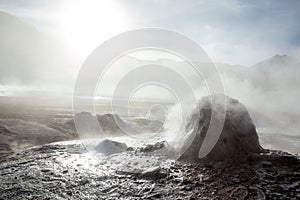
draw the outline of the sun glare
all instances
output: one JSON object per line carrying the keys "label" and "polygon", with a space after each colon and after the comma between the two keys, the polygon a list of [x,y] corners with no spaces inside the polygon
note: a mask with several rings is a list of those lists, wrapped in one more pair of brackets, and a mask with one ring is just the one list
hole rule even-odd
{"label": "sun glare", "polygon": [[63,7],[62,11],[61,24],[61,28],[66,42],[74,48],[81,52],[88,52],[92,50],[102,42],[110,37],[123,31],[127,30],[129,20],[127,14],[124,9],[120,5],[115,2],[111,1],[83,0],[77,1],[71,1],[67,3]]}

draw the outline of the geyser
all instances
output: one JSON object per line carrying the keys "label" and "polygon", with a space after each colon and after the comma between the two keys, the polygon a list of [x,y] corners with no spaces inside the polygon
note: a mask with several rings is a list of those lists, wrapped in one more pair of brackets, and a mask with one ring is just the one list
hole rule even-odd
{"label": "geyser", "polygon": [[[260,152],[264,149],[260,146],[256,128],[245,106],[237,100],[233,99],[229,97],[225,96],[226,114],[225,122],[220,136],[216,144],[206,157],[199,159],[199,151],[203,143],[203,141],[206,136],[210,121],[211,121],[211,117],[216,117],[219,115],[213,116],[211,115],[212,109],[216,108],[215,112],[219,114],[222,110],[217,110],[218,106],[212,106],[212,103],[218,104],[223,97],[219,94],[204,97],[198,102],[198,106],[191,118],[189,123],[186,128],[188,130],[194,129],[193,139],[186,151],[182,155],[178,160],[185,161],[217,161],[228,160],[236,158],[245,158],[249,155]],[[194,118],[198,115],[197,119]],[[194,113],[198,112],[197,115]]]}

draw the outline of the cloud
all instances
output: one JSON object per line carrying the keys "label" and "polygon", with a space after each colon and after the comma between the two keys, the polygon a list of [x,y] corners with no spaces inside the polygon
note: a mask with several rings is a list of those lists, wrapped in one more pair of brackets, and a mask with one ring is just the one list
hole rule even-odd
{"label": "cloud", "polygon": [[299,45],[298,37],[300,29],[297,21],[300,17],[300,13],[297,11],[300,6],[300,1],[294,1],[285,2],[279,1],[240,1],[233,0],[224,2],[216,1],[163,1],[163,3],[156,1],[139,1],[138,5],[129,0],[124,3],[132,12],[137,13],[139,19],[136,24],[140,27],[145,26],[158,26],[173,29],[181,32],[191,37],[201,44],[215,60],[228,63],[251,65],[260,60],[272,55],[277,51],[278,53],[289,54],[293,49]]}
{"label": "cloud", "polygon": [[[121,4],[124,9],[132,16],[131,28],[147,27],[152,26],[172,29],[188,35],[204,47],[213,60],[226,63],[237,64],[251,65],[276,53],[285,54],[292,54],[300,45],[299,34],[300,36],[300,25],[297,20],[300,18],[300,1],[292,0],[287,2],[278,0],[272,1],[246,1],[230,0],[226,1],[192,0],[183,1],[177,0],[167,0],[163,1],[153,0],[143,0],[139,1],[129,0],[123,1],[115,0],[116,3]],[[60,9],[62,4],[75,3],[67,0],[60,1],[56,0],[52,1],[36,1],[30,0],[25,2],[20,0],[12,1],[6,1],[0,0],[0,5],[3,9],[36,25],[39,30],[45,30],[59,35],[57,25],[59,19],[55,19],[55,14]]]}

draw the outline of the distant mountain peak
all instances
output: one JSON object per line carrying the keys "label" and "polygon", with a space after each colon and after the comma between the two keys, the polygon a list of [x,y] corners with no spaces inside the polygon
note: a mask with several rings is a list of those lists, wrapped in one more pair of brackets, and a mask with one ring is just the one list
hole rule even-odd
{"label": "distant mountain peak", "polygon": [[278,58],[283,57],[287,57],[287,55],[284,55],[276,54],[272,57],[280,57]]}
{"label": "distant mountain peak", "polygon": [[283,55],[277,54],[270,58],[258,63],[255,65],[253,66],[259,66],[259,67],[263,66],[267,66],[271,65],[274,66],[274,65],[278,66],[289,65],[296,64],[300,61],[295,58],[287,55]]}
{"label": "distant mountain peak", "polygon": [[290,56],[286,55],[275,54],[277,55],[275,55],[267,60],[275,62],[279,61],[281,61],[279,62],[292,60],[296,59]]}
{"label": "distant mountain peak", "polygon": [[281,55],[277,54],[270,58],[271,59],[281,60],[288,59],[294,59],[292,57],[285,55]]}

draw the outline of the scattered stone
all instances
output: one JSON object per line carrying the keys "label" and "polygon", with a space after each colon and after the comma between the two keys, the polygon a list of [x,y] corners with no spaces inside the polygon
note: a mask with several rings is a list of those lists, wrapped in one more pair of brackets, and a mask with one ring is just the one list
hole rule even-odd
{"label": "scattered stone", "polygon": [[70,196],[72,196],[72,192],[71,191],[67,191],[67,194]]}
{"label": "scattered stone", "polygon": [[250,189],[255,193],[253,194],[257,194],[253,197],[255,197],[255,199],[264,200],[266,199],[266,197],[263,191],[256,187],[250,187]]}
{"label": "scattered stone", "polygon": [[239,200],[243,200],[248,196],[248,192],[247,188],[241,185],[233,191],[230,196],[231,198]]}
{"label": "scattered stone", "polygon": [[261,161],[261,164],[264,166],[271,166],[273,164],[271,162],[267,161]]}
{"label": "scattered stone", "polygon": [[[209,167],[204,167],[198,163],[171,162],[166,159],[158,159],[153,160],[158,155],[144,153],[139,151],[131,152],[127,151],[109,156],[103,156],[103,160],[97,164],[88,166],[84,164],[90,160],[86,153],[79,153],[82,147],[80,141],[74,145],[69,145],[65,142],[58,145],[51,144],[44,148],[33,148],[10,157],[4,162],[0,163],[0,199],[24,199],[28,198],[41,199],[100,199],[140,199],[144,198],[183,199],[286,199],[299,199],[300,158],[287,153],[273,151],[262,153],[250,162],[241,164],[228,164],[224,161],[224,167],[217,167],[213,165]],[[158,166],[146,168],[129,168],[125,165],[118,169],[124,171],[119,174],[114,165],[115,161],[123,160],[125,164],[128,157],[133,164],[141,156],[150,162],[143,163],[149,166]],[[262,165],[261,161],[267,161],[273,164]],[[41,173],[47,169],[48,173]],[[239,179],[240,183],[234,180]],[[155,163],[160,160],[160,164]]]}
{"label": "scattered stone", "polygon": [[146,147],[144,147],[140,148],[140,151],[143,152],[151,152],[164,148],[166,145],[166,141],[161,141],[163,142],[158,142],[154,144],[147,144]]}
{"label": "scattered stone", "polygon": [[52,170],[48,168],[44,168],[40,170],[42,171],[40,172],[46,173],[51,171]]}
{"label": "scattered stone", "polygon": [[206,182],[212,182],[213,180],[211,176],[207,175],[203,176],[201,179],[201,181]]}
{"label": "scattered stone", "polygon": [[129,147],[125,150],[128,151],[134,151],[134,148],[133,147]]}
{"label": "scattered stone", "polygon": [[240,179],[238,178],[234,178],[231,180],[235,183],[240,183]]}
{"label": "scattered stone", "polygon": [[86,178],[85,178],[80,181],[80,185],[84,185],[89,183],[90,181]]}
{"label": "scattered stone", "polygon": [[142,172],[140,176],[140,178],[149,179],[157,179],[162,177],[163,173],[161,173],[161,168],[159,167],[151,167],[153,168],[149,168]]}

